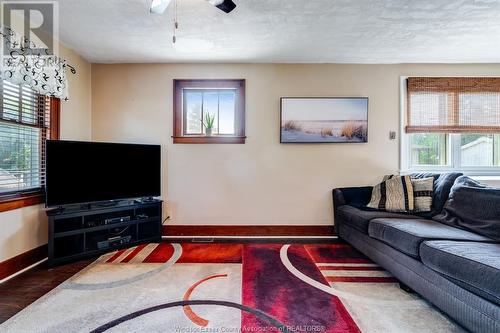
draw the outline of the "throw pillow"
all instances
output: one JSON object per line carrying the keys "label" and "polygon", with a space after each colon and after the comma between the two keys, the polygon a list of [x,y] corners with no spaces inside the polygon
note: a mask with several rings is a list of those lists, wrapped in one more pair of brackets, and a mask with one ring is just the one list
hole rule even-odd
{"label": "throw pillow", "polygon": [[411,182],[413,187],[414,205],[414,212],[430,212],[432,209],[433,199],[434,177],[428,177],[430,178],[413,179],[412,177]]}
{"label": "throw pillow", "polygon": [[451,188],[458,177],[462,175],[461,173],[444,173],[440,174],[426,173],[412,173],[410,175],[412,179],[418,179],[425,178],[434,177],[434,186],[433,199],[432,210],[428,212],[424,212],[418,213],[418,215],[427,218],[431,218],[441,212],[444,205],[450,193]]}
{"label": "throw pillow", "polygon": [[391,176],[393,175],[384,177],[384,181],[373,188],[371,199],[367,206],[370,208],[392,212],[411,212],[414,208],[413,188],[410,176]]}

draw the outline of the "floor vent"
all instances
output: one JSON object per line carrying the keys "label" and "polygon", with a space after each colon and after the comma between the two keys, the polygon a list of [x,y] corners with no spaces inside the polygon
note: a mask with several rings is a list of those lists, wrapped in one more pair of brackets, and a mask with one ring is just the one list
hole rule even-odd
{"label": "floor vent", "polygon": [[212,243],[214,242],[214,238],[192,238],[192,242],[195,243]]}

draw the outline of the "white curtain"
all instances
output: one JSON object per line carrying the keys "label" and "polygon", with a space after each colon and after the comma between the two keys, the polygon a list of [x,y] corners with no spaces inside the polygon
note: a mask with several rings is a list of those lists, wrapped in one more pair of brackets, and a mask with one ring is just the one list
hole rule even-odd
{"label": "white curtain", "polygon": [[[2,40],[2,56],[0,78],[8,81],[14,84],[20,84],[29,86],[38,93],[59,98],[62,100],[68,100],[68,84],[66,76],[66,69],[69,67],[64,59],[58,57],[53,55],[43,54],[43,52],[39,52],[37,47],[34,43],[19,35],[9,28],[5,27],[1,27],[0,36]],[[6,52],[3,50],[12,50]]]}

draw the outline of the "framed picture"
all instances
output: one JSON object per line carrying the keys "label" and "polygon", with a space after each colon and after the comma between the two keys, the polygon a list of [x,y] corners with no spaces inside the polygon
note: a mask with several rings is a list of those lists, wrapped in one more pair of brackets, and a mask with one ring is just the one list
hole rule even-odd
{"label": "framed picture", "polygon": [[282,97],[280,103],[280,143],[365,143],[368,139],[368,97],[354,97],[350,98],[342,97],[326,97],[322,98],[296,97]]}

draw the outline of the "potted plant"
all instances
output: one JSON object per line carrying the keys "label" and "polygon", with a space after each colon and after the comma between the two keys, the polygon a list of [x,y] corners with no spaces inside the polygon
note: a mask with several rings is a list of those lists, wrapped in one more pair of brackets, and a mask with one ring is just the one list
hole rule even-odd
{"label": "potted plant", "polygon": [[203,124],[205,128],[205,132],[207,136],[211,136],[212,134],[213,126],[214,128],[215,115],[211,115],[207,113],[205,116],[205,119]]}

